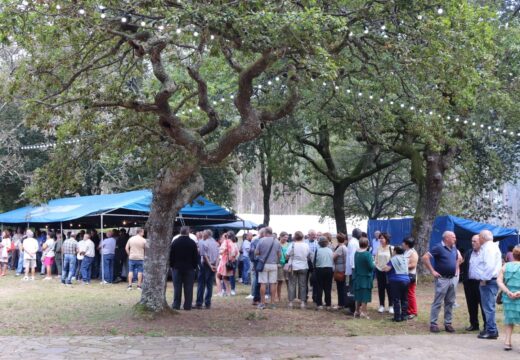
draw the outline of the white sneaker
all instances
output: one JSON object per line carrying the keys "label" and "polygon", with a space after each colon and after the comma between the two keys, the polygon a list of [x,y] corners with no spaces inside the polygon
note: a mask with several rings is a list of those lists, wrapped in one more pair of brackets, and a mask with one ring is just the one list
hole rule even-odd
{"label": "white sneaker", "polygon": [[26,281],[28,281],[30,279],[26,276],[21,280]]}
{"label": "white sneaker", "polygon": [[293,307],[293,303],[291,302],[288,303],[288,308],[292,309]]}
{"label": "white sneaker", "polygon": [[389,307],[389,311],[387,311],[391,314],[394,314],[394,310],[393,307]]}
{"label": "white sneaker", "polygon": [[235,290],[231,290],[231,296],[236,296],[236,294]]}
{"label": "white sneaker", "polygon": [[270,299],[270,295],[265,295],[265,299],[267,300]]}
{"label": "white sneaker", "polygon": [[76,281],[76,277],[72,277],[71,280],[72,281]]}
{"label": "white sneaker", "polygon": [[35,277],[31,277],[30,280],[33,281],[35,280]]}
{"label": "white sneaker", "polygon": [[378,309],[378,313],[384,313],[385,309],[384,306],[380,306]]}
{"label": "white sneaker", "polygon": [[244,298],[248,299],[254,299],[254,296],[253,295],[249,295]]}
{"label": "white sneaker", "polygon": [[306,303],[305,302],[301,302],[300,307],[301,309],[305,309],[306,307]]}

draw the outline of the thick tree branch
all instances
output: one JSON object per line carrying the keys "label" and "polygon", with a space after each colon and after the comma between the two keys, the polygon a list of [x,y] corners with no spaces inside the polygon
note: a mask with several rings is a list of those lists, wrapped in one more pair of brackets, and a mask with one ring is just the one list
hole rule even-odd
{"label": "thick tree branch", "polygon": [[157,112],[159,109],[156,104],[144,103],[134,100],[124,101],[100,102],[95,102],[89,105],[90,108],[102,108],[119,107],[133,110],[137,112]]}
{"label": "thick tree branch", "polygon": [[208,118],[208,122],[203,126],[197,130],[200,136],[202,137],[212,132],[217,129],[220,123],[219,117],[216,111],[210,104],[208,97],[208,93],[207,86],[206,82],[202,78],[198,70],[194,67],[188,67],[187,69],[189,74],[192,79],[196,81],[198,88],[198,104],[201,109],[207,114]]}
{"label": "thick tree branch", "polygon": [[299,187],[303,189],[309,193],[313,195],[327,197],[333,198],[333,194],[322,192],[314,191],[310,189],[304,185],[303,184],[299,184]]}

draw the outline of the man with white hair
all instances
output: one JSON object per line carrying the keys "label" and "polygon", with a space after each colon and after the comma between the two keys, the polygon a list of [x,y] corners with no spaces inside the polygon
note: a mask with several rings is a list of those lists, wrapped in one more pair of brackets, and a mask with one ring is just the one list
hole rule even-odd
{"label": "man with white hair", "polygon": [[[435,278],[435,293],[433,302],[431,306],[430,323],[430,332],[435,333],[440,332],[437,322],[442,305],[444,302],[444,322],[445,330],[450,333],[456,332],[452,325],[452,312],[456,297],[455,289],[458,281],[458,264],[461,259],[458,251],[455,246],[456,238],[455,233],[451,231],[445,231],[443,234],[443,239],[441,243],[434,247],[422,257],[423,263]],[[432,266],[431,261],[432,257],[436,266]]]}
{"label": "man with white hair", "polygon": [[39,247],[38,242],[34,237],[34,233],[30,230],[27,230],[26,235],[27,236],[22,245],[24,260],[25,274],[24,281],[29,280],[29,269],[31,273],[31,280],[35,280],[36,256]]}
{"label": "man with white hair", "polygon": [[480,250],[481,254],[476,269],[477,273],[477,277],[480,281],[480,292],[482,308],[485,315],[485,325],[484,329],[477,337],[481,339],[498,339],[498,330],[496,325],[495,316],[496,298],[498,291],[497,278],[502,266],[502,256],[498,244],[493,242],[493,234],[488,230],[482,230],[479,235],[479,239],[481,246]]}

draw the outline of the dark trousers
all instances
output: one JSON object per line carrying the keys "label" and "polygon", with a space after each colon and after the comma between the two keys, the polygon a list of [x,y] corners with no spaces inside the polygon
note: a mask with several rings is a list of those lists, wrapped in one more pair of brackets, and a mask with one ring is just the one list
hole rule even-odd
{"label": "dark trousers", "polygon": [[[315,269],[311,272],[307,271],[308,282],[310,286],[307,286],[307,292],[308,293],[310,287],[312,287],[312,301],[317,304],[318,299],[318,287],[316,277],[316,269]],[[308,298],[308,294],[307,294],[307,298]]]}
{"label": "dark trousers", "polygon": [[347,295],[347,291],[346,280],[340,282],[336,280],[337,290],[338,306],[341,307],[345,307],[346,305]]}
{"label": "dark trousers", "polygon": [[198,306],[202,306],[203,302],[208,309],[211,305],[212,292],[214,279],[215,277],[215,272],[211,270],[211,268],[205,263],[200,266],[199,270],[198,279],[197,295],[196,304]]}
{"label": "dark trousers", "polygon": [[390,308],[393,304],[393,299],[391,295],[389,283],[388,285],[387,275],[386,272],[380,271],[376,269],[376,275],[378,286],[378,290],[379,302],[380,306],[384,306],[385,302],[385,290],[389,300],[389,306]]}
{"label": "dark trousers", "polygon": [[181,302],[182,291],[184,291],[184,304],[183,306],[184,310],[191,310],[192,306],[193,294],[193,290],[195,275],[194,269],[184,270],[176,269],[172,269],[172,276],[174,291],[173,309],[179,310]]}
{"label": "dark trousers", "polygon": [[480,305],[483,322],[485,325],[485,315],[482,307],[480,293],[480,280],[467,279],[463,284],[469,316],[470,324],[474,327],[479,328],[478,310]]}
{"label": "dark trousers", "polygon": [[325,296],[325,305],[329,307],[331,306],[331,297],[333,274],[333,270],[330,266],[325,268],[315,268],[316,288],[316,297],[315,301],[318,306],[323,306],[323,293]]}
{"label": "dark trousers", "polygon": [[408,300],[408,288],[409,282],[390,281],[389,284],[391,296],[390,298],[393,302],[394,314],[394,320],[399,321],[406,320],[407,316]]}
{"label": "dark trousers", "polygon": [[255,279],[255,287],[253,296],[254,296],[253,302],[259,302],[261,301],[260,292],[260,283],[258,282],[258,278],[259,274],[256,270],[254,273]]}

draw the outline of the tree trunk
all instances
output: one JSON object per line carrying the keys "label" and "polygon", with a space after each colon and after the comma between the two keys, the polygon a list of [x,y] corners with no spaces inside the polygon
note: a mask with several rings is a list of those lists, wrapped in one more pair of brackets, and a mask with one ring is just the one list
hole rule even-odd
{"label": "tree trunk", "polygon": [[[430,238],[432,233],[432,228],[439,209],[442,197],[442,193],[444,186],[444,174],[446,170],[446,161],[451,160],[444,155],[437,153],[429,152],[425,152],[424,157],[426,165],[426,172],[421,182],[417,184],[419,193],[416,211],[414,218],[413,231],[413,236],[416,240],[416,249],[420,256],[429,251]],[[428,273],[420,260],[418,269],[421,274]]]}
{"label": "tree trunk", "polygon": [[345,212],[344,199],[346,188],[338,184],[334,184],[333,187],[334,190],[332,199],[334,216],[336,224],[336,231],[339,233],[347,234],[346,216]]}
{"label": "tree trunk", "polygon": [[260,156],[261,178],[261,184],[263,195],[263,213],[264,215],[263,220],[263,224],[268,227],[270,220],[270,204],[272,188],[272,173],[269,167],[263,154]]}
{"label": "tree trunk", "polygon": [[202,192],[204,188],[204,182],[196,166],[188,164],[179,166],[174,169],[164,169],[156,181],[153,191],[153,199],[149,216],[146,226],[148,235],[148,247],[145,254],[143,288],[140,303],[147,311],[160,312],[168,308],[165,293],[169,262],[169,250],[173,233],[173,227],[174,221],[180,209]]}

